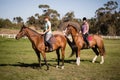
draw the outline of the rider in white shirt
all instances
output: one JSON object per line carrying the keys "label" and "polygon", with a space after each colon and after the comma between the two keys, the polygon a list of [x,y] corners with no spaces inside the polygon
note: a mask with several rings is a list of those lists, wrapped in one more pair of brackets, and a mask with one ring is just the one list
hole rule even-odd
{"label": "rider in white shirt", "polygon": [[43,19],[46,21],[45,26],[44,32],[45,36],[45,44],[46,44],[50,47],[50,51],[52,51],[52,45],[49,40],[50,40],[50,39],[52,36],[51,23],[49,20],[49,17],[47,16]]}

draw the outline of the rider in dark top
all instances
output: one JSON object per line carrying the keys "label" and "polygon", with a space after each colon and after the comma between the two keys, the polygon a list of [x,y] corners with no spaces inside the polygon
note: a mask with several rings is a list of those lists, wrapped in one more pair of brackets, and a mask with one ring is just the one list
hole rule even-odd
{"label": "rider in dark top", "polygon": [[81,31],[83,35],[84,40],[87,44],[87,45],[89,49],[89,43],[87,38],[89,33],[89,25],[87,21],[86,17],[83,17],[83,22],[82,26]]}

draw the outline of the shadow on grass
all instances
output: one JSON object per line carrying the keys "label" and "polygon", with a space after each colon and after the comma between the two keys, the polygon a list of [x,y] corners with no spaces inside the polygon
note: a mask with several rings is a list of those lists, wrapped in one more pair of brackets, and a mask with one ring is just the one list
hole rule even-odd
{"label": "shadow on grass", "polygon": [[[13,66],[26,67],[30,67],[34,69],[39,68],[40,68],[38,63],[28,63],[18,62],[15,64],[0,64],[0,66]],[[57,63],[57,60],[46,60],[48,61],[48,65],[54,67],[56,67]],[[70,59],[72,60],[64,60],[64,63],[68,63],[71,64],[76,65],[76,60],[74,59]],[[92,63],[90,60],[81,60],[81,62],[91,62]],[[42,59],[41,67],[45,65],[44,61]],[[60,63],[62,63],[62,60],[60,60]],[[56,62],[54,65],[53,62]],[[98,62],[96,61],[96,63],[100,63]],[[51,65],[51,63],[52,63],[52,64]]]}
{"label": "shadow on grass", "polygon": [[[31,64],[27,63],[18,62],[14,64],[0,64],[0,66],[13,66],[18,67],[16,66],[21,67],[28,67],[35,68],[39,67],[39,64],[37,63],[29,63]],[[44,65],[43,63],[42,66]]]}

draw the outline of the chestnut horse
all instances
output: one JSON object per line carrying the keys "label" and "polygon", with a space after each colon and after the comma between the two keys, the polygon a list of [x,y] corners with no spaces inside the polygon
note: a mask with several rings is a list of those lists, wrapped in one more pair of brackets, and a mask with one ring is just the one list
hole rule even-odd
{"label": "chestnut horse", "polygon": [[[65,35],[71,34],[73,40],[74,41],[70,43],[70,41],[69,40],[66,41],[69,41],[71,47],[71,49],[73,44],[73,46],[76,46],[74,47],[73,47],[74,49],[73,48],[72,51],[73,52],[71,53],[76,52],[76,61],[77,65],[80,65],[80,51],[81,49],[85,49],[86,48],[85,45],[86,43],[83,38],[82,34],[78,32],[76,28],[72,25],[69,25],[68,23],[68,25],[65,30],[65,32],[64,30]],[[95,52],[96,56],[93,58],[92,62],[94,63],[96,60],[99,54],[100,54],[101,58],[101,60],[100,64],[103,64],[104,62],[104,58],[105,52],[104,43],[102,37],[98,35],[90,35],[88,36],[89,40],[88,38],[89,42],[90,48],[93,48],[91,49]],[[74,50],[75,50],[74,52],[73,50]]]}
{"label": "chestnut horse", "polygon": [[[16,38],[17,40],[24,36],[27,36],[31,43],[32,43],[32,47],[36,53],[37,55],[40,68],[41,68],[41,61],[40,52],[44,60],[47,67],[47,71],[49,68],[49,67],[47,63],[46,56],[45,52],[49,52],[46,50],[46,47],[44,43],[45,43],[44,40],[44,34],[40,34],[33,30],[29,28],[24,25],[16,36]],[[54,36],[55,40],[56,38],[55,43],[52,44],[53,48],[53,51],[56,50],[57,57],[58,59],[58,63],[56,67],[59,67],[60,55],[59,51],[61,48],[62,60],[62,70],[64,67],[64,58],[66,43],[67,43],[66,39],[64,35],[55,34]]]}

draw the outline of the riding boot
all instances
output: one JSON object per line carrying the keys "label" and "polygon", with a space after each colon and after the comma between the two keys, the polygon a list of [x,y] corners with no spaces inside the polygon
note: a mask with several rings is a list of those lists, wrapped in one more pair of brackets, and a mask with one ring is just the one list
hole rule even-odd
{"label": "riding boot", "polygon": [[52,45],[48,40],[49,51],[53,51],[53,49]]}
{"label": "riding boot", "polygon": [[88,40],[86,38],[87,48],[90,48]]}
{"label": "riding boot", "polygon": [[87,45],[88,50],[90,48],[88,39],[87,38],[86,36],[85,41]]}
{"label": "riding boot", "polygon": [[52,44],[50,44],[50,46],[49,51],[53,51]]}
{"label": "riding boot", "polygon": [[44,45],[45,43],[45,50],[47,50],[48,52],[49,46],[47,41],[45,41]]}
{"label": "riding boot", "polygon": [[48,42],[46,40],[45,45],[46,46],[48,46]]}

